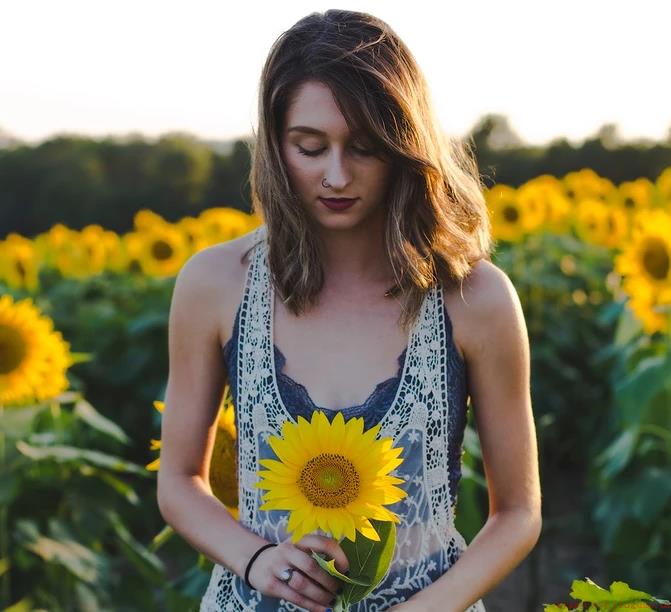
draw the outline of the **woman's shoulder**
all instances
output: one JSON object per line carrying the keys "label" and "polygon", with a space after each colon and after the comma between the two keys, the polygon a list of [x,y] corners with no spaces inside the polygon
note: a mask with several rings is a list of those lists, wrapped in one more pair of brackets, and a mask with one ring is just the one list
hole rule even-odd
{"label": "woman's shoulder", "polygon": [[460,284],[444,288],[443,293],[453,326],[453,335],[455,342],[466,359],[473,358],[483,346],[495,339],[495,329],[503,321],[509,321],[517,317],[521,312],[518,295],[508,275],[499,267],[487,259],[481,259],[474,263],[470,272]]}
{"label": "woman's shoulder", "polygon": [[256,232],[252,231],[239,237],[201,249],[190,257],[183,266],[178,276],[178,282],[187,285],[191,300],[202,316],[206,316],[216,324],[221,345],[223,346],[231,334],[238,304],[242,298],[248,266],[250,262],[250,248],[259,241]]}

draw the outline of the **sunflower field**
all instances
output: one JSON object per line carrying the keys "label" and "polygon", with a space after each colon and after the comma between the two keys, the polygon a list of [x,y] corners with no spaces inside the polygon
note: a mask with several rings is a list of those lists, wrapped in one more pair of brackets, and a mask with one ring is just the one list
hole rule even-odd
{"label": "sunflower field", "polygon": [[[172,223],[146,209],[135,214],[133,231],[121,235],[94,224],[77,231],[60,224],[33,238],[11,233],[0,241],[0,602],[7,610],[196,610],[209,578],[213,563],[197,552],[162,520],[156,504],[156,471],[160,463],[160,421],[167,375],[167,329],[170,299],[177,271],[194,252],[248,233],[262,222],[257,216],[221,206]],[[541,175],[516,188],[497,183],[485,192],[497,246],[492,260],[507,273],[517,290],[525,312],[531,346],[532,400],[539,439],[544,519],[541,541],[588,544],[589,563],[536,558],[539,596],[546,602],[566,600],[572,580],[592,575],[606,584],[617,580],[656,595],[671,594],[671,221],[671,167],[652,180],[640,179],[616,185],[587,168],[561,177]],[[233,400],[228,387],[224,388],[209,479],[214,494],[237,519],[236,433]],[[469,411],[456,525],[469,542],[484,523],[487,511],[486,492],[478,440]]]}

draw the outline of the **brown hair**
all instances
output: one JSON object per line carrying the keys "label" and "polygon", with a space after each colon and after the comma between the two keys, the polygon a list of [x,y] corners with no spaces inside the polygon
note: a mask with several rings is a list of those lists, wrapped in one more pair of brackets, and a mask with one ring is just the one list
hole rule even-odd
{"label": "brown hair", "polygon": [[444,135],[437,120],[424,75],[406,45],[384,21],[367,13],[335,9],[312,13],[281,34],[272,45],[260,77],[258,107],[258,131],[251,146],[252,163],[250,177],[253,211],[266,223],[270,276],[289,310],[297,316],[316,301],[324,276],[316,233],[311,231],[313,221],[305,212],[296,193],[291,188],[280,151],[286,111],[298,86],[311,79],[328,85],[351,131],[361,129],[380,157],[393,163],[387,201],[384,244],[397,283],[390,289],[392,297],[401,294],[403,312],[399,324],[405,329],[416,320],[426,291],[439,279],[445,285],[463,281],[477,260],[490,258],[492,247],[491,225],[476,162],[469,145]]}

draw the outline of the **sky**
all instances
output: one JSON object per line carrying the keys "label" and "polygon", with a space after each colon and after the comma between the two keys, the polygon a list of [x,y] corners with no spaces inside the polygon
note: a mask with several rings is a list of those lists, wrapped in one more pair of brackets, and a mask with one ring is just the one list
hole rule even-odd
{"label": "sky", "polygon": [[514,131],[529,144],[542,144],[563,136],[576,143],[596,133],[604,123],[616,123],[623,139],[665,139],[671,128],[671,85],[669,70],[668,28],[671,21],[671,0],[530,0],[477,0],[427,1],[365,0],[335,3],[297,0],[230,2],[203,0],[176,1],[6,0],[0,3],[0,129],[25,141],[36,142],[62,132],[101,137],[138,132],[151,139],[170,131],[185,131],[204,139],[228,139],[251,135],[257,124],[256,113],[258,77],[270,46],[280,34],[309,12],[340,8],[369,12],[386,21],[410,48],[428,82],[443,130],[453,135],[465,135],[487,112],[506,115]]}

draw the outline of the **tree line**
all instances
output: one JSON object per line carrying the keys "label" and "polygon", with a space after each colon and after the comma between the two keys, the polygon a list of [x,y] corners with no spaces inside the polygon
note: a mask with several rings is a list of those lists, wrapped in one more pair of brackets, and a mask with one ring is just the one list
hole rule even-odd
{"label": "tree line", "polygon": [[[0,239],[13,231],[30,238],[60,222],[76,230],[94,223],[123,234],[132,228],[134,213],[147,207],[170,221],[196,215],[206,208],[225,206],[250,212],[249,174],[251,140],[237,140],[226,154],[189,134],[176,132],[166,134],[153,143],[141,137],[93,139],[79,136],[59,135],[35,145],[20,145],[0,150]],[[471,145],[486,187],[501,182],[515,187],[542,173],[559,176],[587,167],[616,184],[641,177],[654,181],[663,169],[671,165],[671,132],[665,141],[624,142],[618,135],[616,125],[606,124],[595,135],[576,145],[562,137],[542,146],[530,146],[517,137],[504,116],[494,114],[483,117],[463,138]]]}

